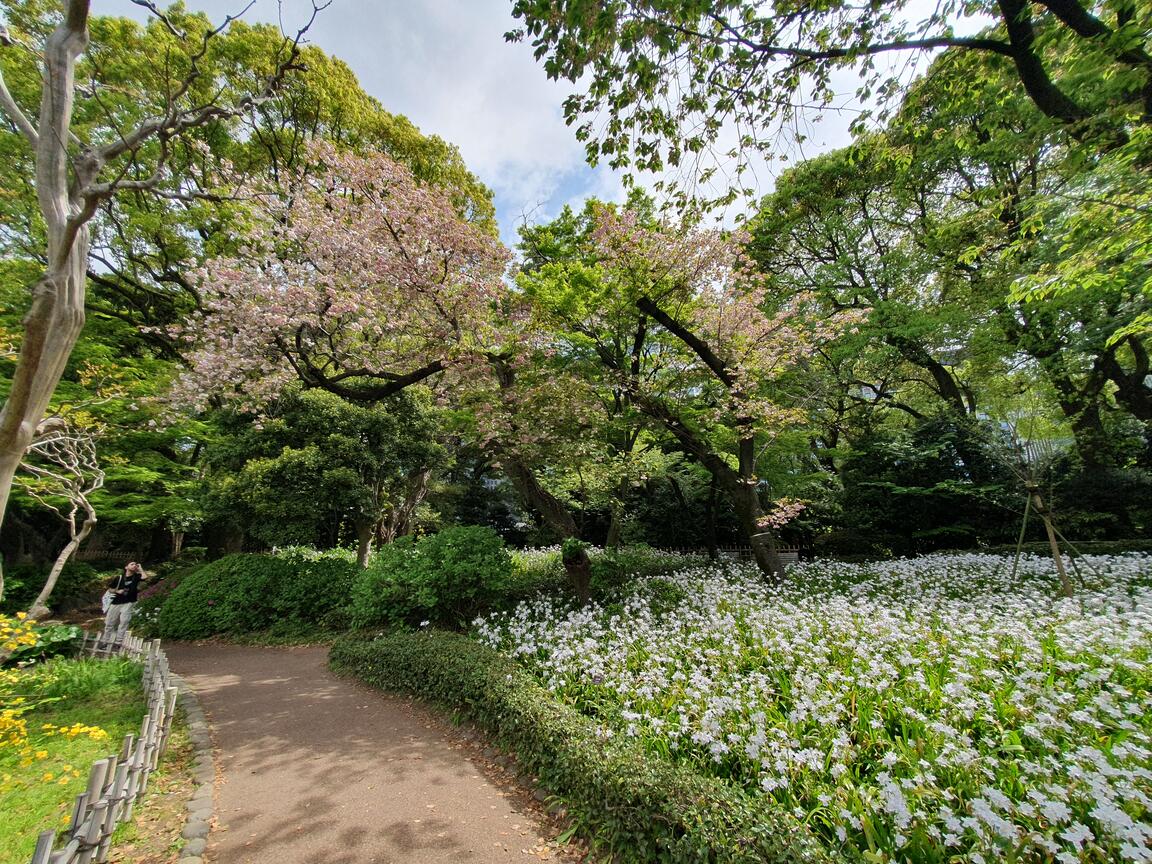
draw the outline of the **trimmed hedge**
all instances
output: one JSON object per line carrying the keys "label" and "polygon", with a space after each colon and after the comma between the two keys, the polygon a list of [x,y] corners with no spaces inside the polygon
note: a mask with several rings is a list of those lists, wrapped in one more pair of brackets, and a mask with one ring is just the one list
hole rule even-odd
{"label": "trimmed hedge", "polygon": [[516,753],[520,763],[537,775],[542,786],[560,796],[584,833],[625,862],[679,862],[795,864],[833,864],[844,860],[822,846],[801,822],[738,789],[685,768],[649,756],[627,739],[602,737],[594,721],[561,702],[510,659],[462,635],[434,631],[429,633],[397,634],[370,641],[348,637],[336,641],[329,658],[332,668],[379,688],[413,694],[460,712]]}
{"label": "trimmed hedge", "polygon": [[186,575],[164,602],[155,623],[154,632],[163,638],[194,639],[220,634],[249,633],[289,622],[321,624],[345,602],[357,572],[354,562],[334,557],[322,557],[311,560],[293,557],[289,559],[258,554],[234,554],[205,565]]}

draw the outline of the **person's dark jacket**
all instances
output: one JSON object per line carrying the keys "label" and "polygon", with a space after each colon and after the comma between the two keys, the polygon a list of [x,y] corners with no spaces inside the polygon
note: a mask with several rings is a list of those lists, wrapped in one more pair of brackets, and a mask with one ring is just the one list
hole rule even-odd
{"label": "person's dark jacket", "polygon": [[112,585],[113,594],[112,605],[118,605],[136,602],[140,583],[142,579],[142,574],[138,572],[124,572]]}

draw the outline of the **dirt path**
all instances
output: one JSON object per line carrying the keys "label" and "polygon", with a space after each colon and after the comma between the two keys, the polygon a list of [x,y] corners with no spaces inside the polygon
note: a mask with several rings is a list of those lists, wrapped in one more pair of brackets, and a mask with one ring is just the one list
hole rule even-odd
{"label": "dirt path", "polygon": [[216,825],[209,839],[207,859],[225,864],[389,864],[435,862],[523,862],[559,859],[540,841],[550,838],[518,794],[500,789],[473,757],[475,753],[446,724],[419,706],[336,677],[326,669],[327,648],[260,648],[214,645],[167,645],[172,667],[195,689],[212,727],[219,769],[216,797]]}

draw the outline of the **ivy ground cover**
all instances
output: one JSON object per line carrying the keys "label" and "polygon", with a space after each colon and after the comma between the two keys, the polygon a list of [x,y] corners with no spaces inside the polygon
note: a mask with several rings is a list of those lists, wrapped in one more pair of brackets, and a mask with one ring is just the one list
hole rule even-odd
{"label": "ivy ground cover", "polygon": [[1135,555],[1089,557],[1080,564],[1080,589],[1074,599],[1061,599],[1050,560],[1026,557],[1013,578],[1011,558],[961,554],[865,565],[811,563],[792,570],[786,584],[772,587],[745,568],[692,568],[663,579],[645,579],[619,603],[575,609],[545,598],[476,622],[477,638],[521,660],[560,698],[599,720],[604,735],[636,736],[649,751],[766,795],[804,820],[851,860],[874,862],[1150,862],[1152,853],[1152,557]]}

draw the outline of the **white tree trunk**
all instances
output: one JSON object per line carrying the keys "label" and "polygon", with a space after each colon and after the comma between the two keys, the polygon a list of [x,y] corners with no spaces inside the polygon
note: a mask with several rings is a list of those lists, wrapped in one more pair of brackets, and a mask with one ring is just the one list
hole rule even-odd
{"label": "white tree trunk", "polygon": [[69,523],[71,539],[57,556],[46,582],[39,594],[28,610],[28,616],[37,621],[48,615],[50,611],[47,602],[56,585],[63,568],[86,538],[90,535],[97,522],[96,512],[86,500],[82,503],[86,509],[86,518],[78,532],[76,529],[74,516]]}
{"label": "white tree trunk", "polygon": [[[83,202],[74,198],[72,189],[82,189],[89,178],[79,177],[71,184],[68,146],[73,105],[76,61],[87,45],[88,0],[71,0],[66,5],[64,19],[45,45],[42,97],[37,131],[17,123],[35,148],[37,197],[47,234],[47,264],[45,273],[33,289],[33,301],[24,321],[24,334],[9,396],[0,413],[0,523],[1,527],[15,473],[44,415],[84,323],[84,303],[89,236]],[[0,600],[3,596],[3,575],[0,571]]]}

